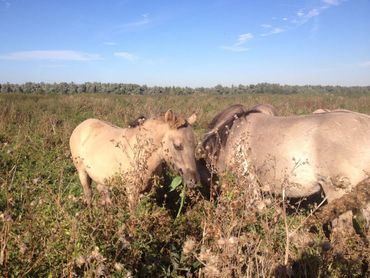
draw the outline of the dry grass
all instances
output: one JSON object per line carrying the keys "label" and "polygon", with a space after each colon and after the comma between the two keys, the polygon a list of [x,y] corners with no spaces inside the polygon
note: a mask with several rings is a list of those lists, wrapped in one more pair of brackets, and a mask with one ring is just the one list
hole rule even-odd
{"label": "dry grass", "polygon": [[267,277],[294,274],[294,277],[365,277],[367,264],[364,255],[369,248],[363,238],[356,236],[342,239],[340,244],[333,241],[329,244],[320,224],[315,226],[314,232],[309,232],[304,229],[297,230],[313,208],[303,209],[283,202],[281,197],[263,194],[255,181],[244,173],[221,177],[214,188],[215,196],[209,201],[205,200],[196,192],[187,191],[188,196],[184,212],[175,220],[180,203],[180,189],[171,193],[168,187],[172,177],[157,178],[153,190],[141,198],[137,207],[132,212],[127,206],[127,193],[122,184],[132,181],[115,180],[111,187],[112,206],[105,208],[100,207],[97,191],[91,207],[84,206],[82,200],[82,190],[70,157],[68,141],[73,128],[84,119],[94,117],[125,127],[132,119],[142,115],[150,116],[165,112],[169,108],[187,115],[191,112],[197,112],[199,121],[194,128],[199,141],[202,137],[208,123],[217,112],[231,104],[240,103],[250,107],[258,103],[269,103],[275,106],[281,115],[306,114],[320,108],[343,108],[370,114],[370,96],[364,95],[342,96],[313,94],[309,95],[258,95],[226,96],[197,95],[185,96],[159,96],[75,95],[0,95],[0,277],[96,277],[100,276],[119,277]]}

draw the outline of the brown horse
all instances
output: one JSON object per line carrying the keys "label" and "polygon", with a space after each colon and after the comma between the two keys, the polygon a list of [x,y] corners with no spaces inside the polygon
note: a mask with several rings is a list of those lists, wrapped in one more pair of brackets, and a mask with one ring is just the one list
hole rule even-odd
{"label": "brown horse", "polygon": [[196,144],[191,126],[196,120],[195,113],[187,119],[176,115],[169,109],[163,117],[148,119],[141,118],[137,124],[132,125],[128,128],[120,128],[109,123],[94,119],[86,120],[76,127],[70,138],[70,145],[73,162],[77,170],[84,192],[85,200],[89,205],[91,201],[91,182],[96,181],[98,190],[103,197],[102,203],[107,205],[111,202],[106,185],[110,179],[118,175],[125,180],[125,188],[128,194],[129,206],[132,207],[136,205],[140,194],[148,189],[150,178],[162,162],[166,162],[169,166],[182,175],[186,183],[191,186],[198,181],[198,177],[194,152]]}
{"label": "brown horse", "polygon": [[[204,138],[200,152],[205,159],[212,163],[219,173],[227,171],[234,171],[236,167],[243,168],[241,172],[256,177],[264,189],[279,195],[284,190],[287,197],[305,197],[323,190],[329,203],[347,193],[358,183],[368,177],[370,170],[370,116],[346,111],[334,111],[301,116],[280,117],[252,109],[243,111],[239,106],[236,114],[221,112],[216,116],[217,120],[212,126],[218,127],[209,131]],[[351,211],[336,221],[345,224],[352,224]],[[369,226],[370,223],[370,203],[363,211]],[[236,106],[227,108],[226,110],[234,110]],[[227,114],[226,118],[218,117]]]}

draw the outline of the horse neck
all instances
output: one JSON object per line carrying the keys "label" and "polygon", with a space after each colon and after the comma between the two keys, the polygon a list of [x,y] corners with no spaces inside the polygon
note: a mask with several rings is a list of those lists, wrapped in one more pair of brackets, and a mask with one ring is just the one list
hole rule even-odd
{"label": "horse neck", "polygon": [[215,167],[218,173],[219,171],[220,173],[225,171],[227,167],[226,166],[226,159],[225,147],[221,145],[218,156],[215,161],[214,164]]}
{"label": "horse neck", "polygon": [[[150,152],[150,155],[148,159],[148,165],[149,171],[153,170],[159,166],[162,161],[162,142],[163,138],[168,130],[168,125],[162,121],[154,119],[149,119],[141,126],[137,128],[136,138],[137,141],[141,140],[144,141],[143,145],[143,149],[147,148],[148,152]],[[140,142],[138,145],[140,146]]]}
{"label": "horse neck", "polygon": [[[243,129],[246,122],[246,118],[242,117],[233,121],[232,125],[227,134],[227,138],[224,144],[220,144],[219,154],[218,155],[217,160],[215,164],[217,171],[223,172],[230,169],[228,168],[234,163],[233,161],[236,155],[239,155],[242,150],[240,148],[242,143],[241,139],[239,129]],[[243,139],[245,135],[247,134],[243,134]]]}

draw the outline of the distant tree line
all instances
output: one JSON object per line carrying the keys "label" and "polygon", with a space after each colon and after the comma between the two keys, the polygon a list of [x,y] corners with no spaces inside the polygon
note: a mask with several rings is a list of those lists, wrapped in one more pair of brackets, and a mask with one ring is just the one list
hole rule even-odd
{"label": "distant tree line", "polygon": [[34,93],[47,94],[71,94],[94,93],[120,94],[127,95],[153,95],[170,94],[174,95],[205,94],[217,94],[221,95],[236,94],[285,94],[308,93],[329,93],[338,94],[361,93],[365,94],[370,92],[370,86],[352,86],[352,87],[312,85],[298,86],[285,85],[265,83],[261,83],[253,85],[241,85],[228,87],[220,85],[209,88],[201,87],[197,88],[170,86],[165,87],[155,86],[151,87],[144,85],[117,83],[111,83],[89,82],[79,84],[63,82],[61,83],[40,83],[26,82],[28,83],[18,84],[6,83],[0,84],[0,93],[25,93],[30,94]]}

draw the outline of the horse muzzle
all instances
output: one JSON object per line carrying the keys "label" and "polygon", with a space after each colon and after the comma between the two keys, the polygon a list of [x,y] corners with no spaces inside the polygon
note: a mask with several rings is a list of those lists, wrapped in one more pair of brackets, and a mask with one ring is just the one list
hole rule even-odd
{"label": "horse muzzle", "polygon": [[196,171],[188,170],[189,171],[184,171],[182,175],[183,175],[183,178],[186,184],[189,188],[195,188],[197,185],[200,179],[199,180],[199,175]]}

